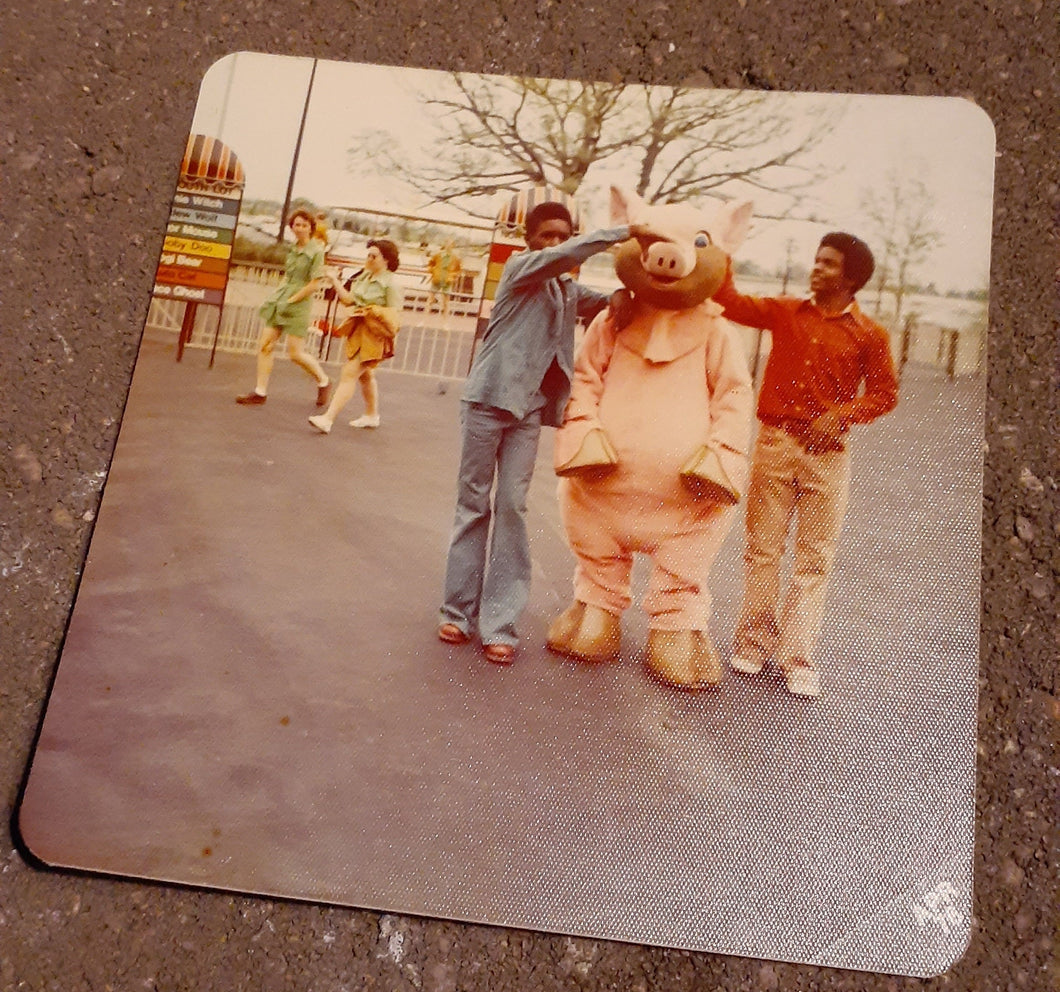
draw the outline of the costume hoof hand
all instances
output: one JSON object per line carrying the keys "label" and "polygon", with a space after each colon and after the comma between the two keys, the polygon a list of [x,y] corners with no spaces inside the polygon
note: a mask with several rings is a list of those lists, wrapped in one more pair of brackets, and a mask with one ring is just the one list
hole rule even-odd
{"label": "costume hoof hand", "polygon": [[564,464],[556,466],[555,475],[562,477],[597,478],[615,470],[618,464],[618,455],[604,430],[598,428],[590,431],[583,440],[578,452]]}
{"label": "costume hoof hand", "polygon": [[702,446],[683,466],[680,473],[682,481],[695,497],[727,505],[734,505],[739,502],[740,493],[725,470],[716,451],[707,446]]}

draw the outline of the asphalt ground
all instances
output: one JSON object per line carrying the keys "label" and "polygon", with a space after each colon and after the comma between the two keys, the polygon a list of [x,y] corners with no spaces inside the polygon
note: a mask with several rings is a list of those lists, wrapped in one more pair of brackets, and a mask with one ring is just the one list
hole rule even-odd
{"label": "asphalt ground", "polygon": [[[145,338],[21,814],[23,834],[34,854],[54,865],[278,896],[855,968],[937,973],[961,953],[970,926],[983,382],[907,369],[898,411],[856,432],[852,494],[821,645],[822,699],[791,698],[775,671],[752,679],[730,673],[719,690],[689,696],[651,682],[641,667],[646,624],[636,606],[626,614],[622,657],[614,664],[591,668],[556,658],[543,649],[547,625],[569,602],[573,562],[557,518],[550,431],[544,433],[530,499],[534,581],[516,664],[507,670],[487,664],[475,645],[450,649],[435,637],[458,454],[458,387],[429,378],[380,372],[383,424],[376,432],[349,429],[358,399],[326,438],[306,424],[316,387],[297,367],[278,361],[267,405],[248,409],[232,402],[253,380],[253,358],[220,354],[212,370],[198,349],[176,364],[172,340]],[[727,657],[741,586],[742,512],[714,566],[715,636]]]}

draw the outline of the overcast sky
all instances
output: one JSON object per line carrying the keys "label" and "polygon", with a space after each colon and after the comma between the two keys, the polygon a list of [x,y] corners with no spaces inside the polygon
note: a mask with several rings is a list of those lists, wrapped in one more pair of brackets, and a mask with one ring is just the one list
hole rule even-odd
{"label": "overcast sky", "polygon": [[[821,233],[828,229],[866,230],[860,200],[866,187],[880,187],[892,171],[922,179],[934,199],[933,222],[944,238],[919,276],[945,289],[981,289],[987,286],[994,155],[994,131],[984,111],[959,98],[769,94],[765,97],[796,117],[822,104],[842,113],[838,127],[811,153],[815,161],[826,165],[830,178],[814,190],[814,211],[825,223],[759,221],[738,255],[769,268],[782,264],[789,239],[799,260],[809,262]],[[408,154],[430,154],[431,111],[417,99],[417,93],[437,91],[446,83],[445,73],[321,61],[317,65],[293,193],[325,206],[356,206],[442,218],[467,217],[424,200],[391,177],[368,171],[350,172],[348,151],[356,136],[367,131],[388,131]],[[284,199],[313,62],[309,59],[241,53],[218,61],[204,77],[191,131],[218,137],[238,154],[247,175],[245,198]],[[602,209],[589,206],[589,221],[595,225],[608,223]],[[596,180],[612,179],[602,171]]]}

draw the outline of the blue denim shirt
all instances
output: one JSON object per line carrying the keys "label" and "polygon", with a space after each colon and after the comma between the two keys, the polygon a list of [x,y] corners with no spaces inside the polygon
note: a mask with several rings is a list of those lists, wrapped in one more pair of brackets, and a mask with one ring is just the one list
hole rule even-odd
{"label": "blue denim shirt", "polygon": [[[544,402],[542,423],[553,426],[560,424],[568,398],[573,367],[574,333],[577,316],[590,319],[607,305],[609,297],[579,284],[568,271],[598,252],[630,237],[628,225],[586,233],[551,248],[525,251],[509,257],[499,282],[491,317],[477,348],[463,394],[463,400],[506,410],[520,420]],[[548,384],[543,382],[554,361],[562,375],[550,375]]]}

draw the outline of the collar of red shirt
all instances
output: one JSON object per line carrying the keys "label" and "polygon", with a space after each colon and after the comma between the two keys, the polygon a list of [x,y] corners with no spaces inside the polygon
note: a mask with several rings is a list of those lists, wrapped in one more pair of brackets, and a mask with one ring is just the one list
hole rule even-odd
{"label": "collar of red shirt", "polygon": [[819,307],[812,296],[806,298],[802,301],[802,305],[807,306],[811,306],[816,309],[823,319],[835,319],[848,314],[863,328],[868,328],[872,326],[871,320],[866,316],[857,303],[856,299],[852,299],[850,303],[839,313],[827,314]]}

